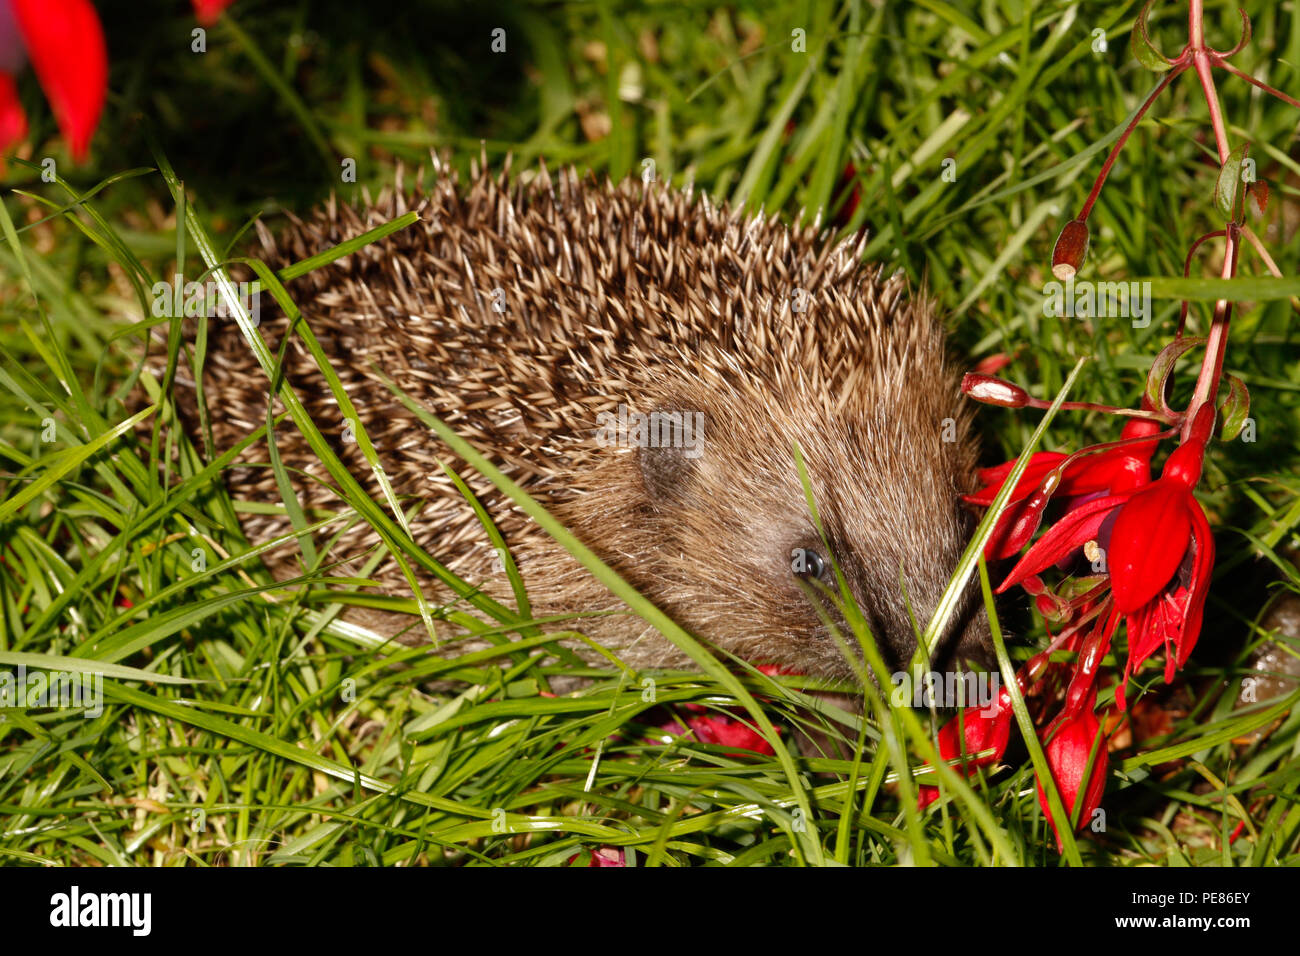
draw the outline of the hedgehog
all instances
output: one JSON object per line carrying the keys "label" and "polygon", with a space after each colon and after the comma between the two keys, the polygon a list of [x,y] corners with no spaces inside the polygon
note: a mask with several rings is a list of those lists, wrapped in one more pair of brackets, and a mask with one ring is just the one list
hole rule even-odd
{"label": "hedgehog", "polygon": [[[653,603],[719,652],[805,676],[852,682],[863,672],[832,633],[844,616],[822,598],[838,564],[887,664],[902,667],[943,592],[974,526],[960,496],[972,489],[977,454],[967,406],[932,301],[911,291],[903,275],[863,261],[865,232],[838,242],[816,222],[800,225],[729,209],[692,188],[535,168],[520,176],[474,161],[466,182],[438,156],[409,186],[401,169],[380,195],[346,203],[334,197],[275,231],[258,222],[259,257],[278,269],[414,210],[418,222],[293,281],[288,290],[329,357],[398,496],[418,508],[409,524],[414,538],[444,565],[491,596],[510,601],[510,581],[477,516],[441,465],[462,475],[499,529],[526,585],[534,617],[616,611],[583,618],[576,627],[634,669],[693,667],[678,647],[636,616],[484,478],[473,471],[394,397],[383,376],[454,428]],[[267,423],[268,382],[233,321],[210,322],[204,380],[216,453]],[[350,470],[378,502],[381,492],[312,356],[295,338],[284,353],[285,377]],[[298,430],[285,423],[273,431],[278,452],[309,515],[342,508],[325,469]],[[938,644],[935,665],[991,660],[988,621],[972,588]],[[226,474],[232,496],[264,505],[282,500],[264,446],[253,445]],[[328,560],[356,571],[379,539],[360,521],[334,541]],[[414,615],[356,607],[345,616],[385,637],[422,633]],[[242,520],[248,539],[258,544],[293,530],[286,514],[264,508]],[[410,584],[390,561],[372,574],[385,594],[410,596]],[[287,326],[283,314],[267,306],[258,329],[274,355]],[[177,378],[177,408],[196,436],[198,417],[193,382]],[[298,549],[290,544],[267,556],[276,575],[302,574]],[[813,522],[795,455],[801,452],[825,536]],[[432,605],[453,596],[429,576],[419,581]]]}

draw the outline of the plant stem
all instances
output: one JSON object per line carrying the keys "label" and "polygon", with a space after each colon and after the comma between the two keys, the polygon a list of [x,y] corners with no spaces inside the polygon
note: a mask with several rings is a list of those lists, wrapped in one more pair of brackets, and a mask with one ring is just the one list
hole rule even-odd
{"label": "plant stem", "polygon": [[1204,50],[1203,7],[1203,0],[1190,0],[1189,7],[1189,46],[1194,50]]}
{"label": "plant stem", "polygon": [[[1183,427],[1182,440],[1186,440],[1193,422],[1201,406],[1214,401],[1224,361],[1232,304],[1227,300],[1217,300],[1215,310],[1206,346],[1206,353]],[[1227,230],[1222,278],[1232,278],[1235,274],[1240,246],[1237,227],[1230,223]]]}
{"label": "plant stem", "polygon": [[1209,111],[1221,165],[1226,162],[1230,153],[1224,121],[1212,75],[1210,55],[1204,50],[1192,50],[1192,61],[1201,83]]}
{"label": "plant stem", "polygon": [[1216,57],[1215,64],[1248,83],[1294,107],[1300,108],[1300,101],[1267,84],[1244,72],[1222,58]]}
{"label": "plant stem", "polygon": [[1086,220],[1097,200],[1106,178],[1128,140],[1152,104],[1168,86],[1172,80],[1186,68],[1186,64],[1181,61],[1162,77],[1161,81],[1147,98],[1112,148],[1087,197],[1077,217],[1080,220]]}
{"label": "plant stem", "polygon": [[[1233,304],[1224,298],[1216,301],[1204,358],[1182,430],[1182,440],[1186,440],[1198,411],[1203,405],[1214,401],[1222,371]],[[1226,163],[1231,152],[1227,137],[1226,128],[1212,74],[1212,58],[1205,45],[1203,21],[1203,0],[1189,0],[1189,51],[1207,103],[1221,166]],[[1225,245],[1222,278],[1231,278],[1235,275],[1239,250],[1239,228],[1230,220],[1225,227]]]}
{"label": "plant stem", "polygon": [[[1141,409],[1131,409],[1090,402],[1066,402],[1061,405],[1062,410],[1093,411],[1103,413],[1151,420],[1163,424],[1167,424],[1169,420],[1166,416],[1156,411]],[[1039,409],[1048,409],[1052,404],[1045,400],[1030,397],[1025,403],[1024,407]]]}

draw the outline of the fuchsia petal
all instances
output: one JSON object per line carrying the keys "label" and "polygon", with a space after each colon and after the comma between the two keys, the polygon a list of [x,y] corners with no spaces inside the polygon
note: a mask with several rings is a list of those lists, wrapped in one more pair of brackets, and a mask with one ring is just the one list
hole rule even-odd
{"label": "fuchsia petal", "polygon": [[1203,611],[1207,597],[1215,556],[1215,542],[1206,515],[1198,502],[1192,502],[1191,515],[1195,552],[1187,614],[1182,626],[1181,639],[1177,646],[1177,668],[1183,667],[1196,643],[1200,633]]}
{"label": "fuchsia petal", "polygon": [[[1011,496],[1012,503],[1021,500],[1031,494],[1048,474],[1068,456],[1053,452],[1039,452],[1032,456]],[[999,465],[978,470],[978,477],[983,487],[977,493],[964,496],[966,501],[976,505],[989,506],[1009,476],[1016,463],[1014,459]]]}
{"label": "fuchsia petal", "polygon": [[1168,605],[1168,598],[1163,596],[1158,600],[1149,603],[1127,618],[1128,642],[1128,658],[1125,676],[1135,674],[1140,666],[1164,644],[1169,626]]}
{"label": "fuchsia petal", "polygon": [[24,139],[27,131],[26,117],[18,98],[13,78],[7,74],[0,72],[0,154],[14,144]]}
{"label": "fuchsia petal", "polygon": [[1095,539],[1100,527],[1116,507],[1131,499],[1129,495],[1115,495],[1090,501],[1070,512],[1059,521],[1026,553],[996,591],[1001,593],[1028,577],[1037,574],[1084,545],[1087,541]]}
{"label": "fuchsia petal", "polygon": [[1187,551],[1191,530],[1190,506],[1195,503],[1188,488],[1177,482],[1162,479],[1134,495],[1120,511],[1112,532],[1107,558],[1115,604],[1122,614],[1132,614],[1155,597],[1169,583]]}
{"label": "fuchsia petal", "polygon": [[[990,713],[983,708],[969,707],[948,721],[937,736],[939,756],[945,761],[950,761],[965,754],[969,755],[963,768],[968,776],[978,767],[995,763],[1001,759],[1008,744],[1013,713],[1009,691],[1003,687]],[[918,805],[922,810],[939,797],[938,786],[923,785],[919,789]],[[985,756],[974,756],[991,749],[992,753]],[[959,729],[965,732],[959,737]]]}
{"label": "fuchsia petal", "polygon": [[771,744],[757,732],[738,719],[712,716],[702,716],[688,719],[687,723],[701,743],[720,745],[767,755],[775,754]]}
{"label": "fuchsia petal", "polygon": [[[1207,518],[1198,503],[1193,502],[1190,510],[1193,556],[1189,585],[1184,586],[1181,573],[1172,583],[1172,587],[1127,617],[1129,652],[1124,674],[1125,682],[1153,654],[1162,647],[1166,647],[1165,680],[1172,681],[1177,670],[1184,666],[1199,636],[1204,606],[1214,559],[1214,542]],[[1117,692],[1117,705],[1123,707],[1122,683]]]}
{"label": "fuchsia petal", "polygon": [[1136,491],[1151,483],[1151,478],[1149,462],[1145,459],[1129,456],[1124,456],[1116,461],[1108,476],[1107,488],[1114,494]]}
{"label": "fuchsia petal", "polygon": [[[1074,815],[1076,803],[1083,801],[1077,816],[1079,826],[1086,825],[1101,800],[1105,785],[1108,768],[1107,748],[1104,739],[1100,742],[1092,771],[1084,788],[1084,776],[1092,750],[1101,733],[1100,724],[1094,712],[1095,692],[1074,718],[1061,724],[1044,748],[1046,756],[1067,813]],[[1055,832],[1056,827],[1042,782],[1038,780],[1039,800],[1045,814],[1052,823]],[[1061,837],[1057,831],[1058,845]]]}
{"label": "fuchsia petal", "polygon": [[1050,495],[1039,490],[1026,499],[1009,505],[1002,513],[985,546],[985,556],[988,561],[1001,560],[1015,555],[1036,532],[1041,523],[1044,511],[1050,500]]}
{"label": "fuchsia petal", "polygon": [[105,100],[107,84],[107,51],[99,19],[89,0],[10,0],[31,62],[73,156],[78,162],[85,158]]}
{"label": "fuchsia petal", "polygon": [[[1105,491],[1116,493],[1137,488],[1150,482],[1149,462],[1158,444],[1158,439],[1154,437],[1161,427],[1159,423],[1144,419],[1131,419],[1121,430],[1121,440],[1127,441],[1147,437],[1151,440],[1115,447],[1093,454],[1083,455],[1067,466],[1055,494],[1065,497],[1074,497]],[[1070,456],[1055,452],[1038,452],[1033,455],[1011,497],[1012,503],[1023,499],[1039,486],[1046,475]],[[965,500],[973,504],[986,506],[990,504],[1009,476],[1016,463],[1014,459],[996,466],[978,470],[978,477],[982,486],[977,493],[965,496]]]}

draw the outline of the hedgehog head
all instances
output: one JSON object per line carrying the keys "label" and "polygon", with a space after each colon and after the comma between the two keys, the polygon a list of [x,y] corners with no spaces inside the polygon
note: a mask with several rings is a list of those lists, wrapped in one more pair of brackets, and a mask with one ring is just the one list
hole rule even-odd
{"label": "hedgehog head", "polygon": [[[959,501],[969,487],[970,449],[957,389],[922,395],[886,389],[855,395],[833,395],[794,373],[778,381],[746,375],[682,374],[663,384],[638,407],[622,406],[604,417],[604,442],[620,446],[597,483],[599,502],[582,495],[581,512],[601,525],[587,529],[611,563],[680,624],[742,659],[812,676],[851,681],[864,671],[842,649],[856,646],[842,602],[828,597],[839,589],[833,567],[838,567],[891,672],[905,666],[916,646],[916,628],[927,623],[970,536],[973,521]],[[959,658],[989,663],[988,622],[971,588],[939,643],[934,665],[943,669]],[[649,638],[653,649],[632,650],[630,661],[666,665],[678,664],[663,639]],[[798,449],[818,516],[814,519],[797,462]]]}

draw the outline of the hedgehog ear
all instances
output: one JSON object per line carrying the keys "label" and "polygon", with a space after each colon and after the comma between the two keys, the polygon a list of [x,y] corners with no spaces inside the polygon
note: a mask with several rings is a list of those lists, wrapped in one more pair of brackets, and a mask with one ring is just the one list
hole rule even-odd
{"label": "hedgehog ear", "polygon": [[637,423],[639,429],[632,435],[638,448],[638,462],[647,499],[652,505],[682,503],[695,479],[703,451],[705,415],[701,412],[692,410],[690,402],[670,398],[660,400],[652,412]]}
{"label": "hedgehog ear", "polygon": [[689,457],[684,447],[650,447],[644,445],[638,448],[638,459],[643,482],[647,497],[652,505],[680,501],[691,483],[696,471],[698,458]]}

